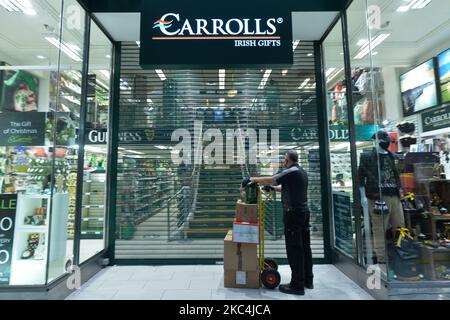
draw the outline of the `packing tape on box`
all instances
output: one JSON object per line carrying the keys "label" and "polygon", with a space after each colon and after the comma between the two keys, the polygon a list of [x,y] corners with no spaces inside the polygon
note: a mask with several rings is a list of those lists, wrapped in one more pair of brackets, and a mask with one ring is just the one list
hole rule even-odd
{"label": "packing tape on box", "polygon": [[242,252],[241,247],[241,243],[238,243],[237,246],[237,253],[236,253],[238,257],[238,270],[242,270],[243,264]]}

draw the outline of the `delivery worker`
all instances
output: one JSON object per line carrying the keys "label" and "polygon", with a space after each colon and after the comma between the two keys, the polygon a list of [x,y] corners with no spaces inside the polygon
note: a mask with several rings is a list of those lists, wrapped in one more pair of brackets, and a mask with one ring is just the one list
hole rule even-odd
{"label": "delivery worker", "polygon": [[277,191],[281,191],[284,214],[285,237],[287,256],[291,271],[291,283],[284,285],[280,285],[279,289],[282,293],[301,295],[305,295],[304,288],[313,289],[313,276],[312,253],[310,245],[310,212],[307,203],[308,178],[304,169],[299,166],[298,161],[298,154],[296,150],[291,150],[286,153],[284,164],[285,169],[272,177],[254,177],[250,178],[251,182],[273,187],[272,188]]}

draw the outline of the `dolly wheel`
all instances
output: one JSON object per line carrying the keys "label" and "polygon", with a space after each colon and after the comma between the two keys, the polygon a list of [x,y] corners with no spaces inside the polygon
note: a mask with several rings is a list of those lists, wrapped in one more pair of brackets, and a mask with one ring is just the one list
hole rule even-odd
{"label": "dolly wheel", "polygon": [[262,271],[261,276],[261,281],[264,286],[268,289],[274,289],[278,287],[279,286],[281,281],[281,277],[278,271],[274,269],[269,268]]}
{"label": "dolly wheel", "polygon": [[264,269],[269,268],[273,269],[278,270],[278,266],[277,262],[273,259],[269,258],[265,258],[264,261]]}

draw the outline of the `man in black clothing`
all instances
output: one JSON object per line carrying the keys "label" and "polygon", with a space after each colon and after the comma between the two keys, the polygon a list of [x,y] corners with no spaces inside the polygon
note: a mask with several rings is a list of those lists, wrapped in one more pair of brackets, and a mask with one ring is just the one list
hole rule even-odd
{"label": "man in black clothing", "polygon": [[251,182],[272,186],[277,191],[281,191],[284,214],[285,237],[287,256],[291,270],[291,283],[279,287],[279,291],[289,294],[305,295],[304,288],[313,289],[313,276],[312,253],[310,243],[310,212],[307,203],[308,177],[304,169],[299,166],[298,161],[298,154],[294,149],[287,152],[284,163],[285,170],[271,177],[250,178]]}

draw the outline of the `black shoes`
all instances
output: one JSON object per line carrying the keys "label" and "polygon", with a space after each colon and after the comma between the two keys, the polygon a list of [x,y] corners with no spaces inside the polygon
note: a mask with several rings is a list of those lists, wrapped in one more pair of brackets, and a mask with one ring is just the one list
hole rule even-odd
{"label": "black shoes", "polygon": [[279,291],[286,294],[301,295],[305,295],[305,291],[304,290],[292,288],[289,284],[285,285],[280,285],[279,287]]}
{"label": "black shoes", "polygon": [[304,288],[310,289],[310,290],[314,289],[314,285],[312,283],[304,286],[306,287]]}

